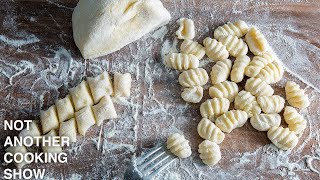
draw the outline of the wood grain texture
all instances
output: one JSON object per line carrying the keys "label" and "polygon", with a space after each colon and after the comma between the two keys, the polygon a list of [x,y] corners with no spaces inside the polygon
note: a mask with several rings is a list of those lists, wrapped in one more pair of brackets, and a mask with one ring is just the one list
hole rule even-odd
{"label": "wood grain texture", "polygon": [[[147,148],[164,141],[167,135],[175,131],[183,132],[190,143],[193,153],[192,158],[176,162],[166,173],[177,172],[184,179],[220,179],[273,178],[277,179],[298,177],[302,179],[317,179],[320,175],[306,166],[307,156],[319,157],[319,136],[320,120],[319,116],[320,94],[310,87],[306,91],[312,99],[311,106],[306,110],[308,126],[301,138],[297,147],[288,157],[289,164],[276,164],[282,156],[266,144],[270,143],[265,132],[258,132],[248,123],[228,134],[221,145],[222,159],[216,167],[209,168],[202,165],[197,152],[198,145],[202,140],[197,133],[196,126],[201,119],[199,111],[200,104],[192,105],[186,103],[180,98],[181,88],[177,82],[178,72],[168,70],[163,66],[160,53],[162,44],[166,41],[172,42],[177,28],[175,21],[181,17],[188,17],[194,19],[197,30],[196,41],[201,42],[206,37],[213,35],[213,29],[229,21],[241,19],[251,24],[256,24],[264,31],[268,32],[267,37],[276,52],[285,62],[294,61],[285,53],[290,50],[290,46],[278,47],[276,42],[284,40],[279,34],[312,45],[316,50],[305,49],[307,59],[320,70],[319,60],[320,42],[320,1],[270,0],[265,1],[183,0],[163,0],[164,5],[171,13],[173,18],[168,27],[168,33],[162,38],[153,38],[148,35],[113,54],[92,60],[84,60],[73,41],[71,17],[73,8],[77,5],[77,0],[5,0],[0,2],[0,33],[1,37],[0,44],[0,120],[7,119],[39,119],[39,111],[52,105],[56,99],[64,97],[68,89],[77,85],[87,76],[93,76],[104,70],[111,72],[130,72],[133,76],[133,90],[129,105],[116,104],[120,118],[116,121],[115,136],[107,136],[111,123],[105,123],[102,130],[102,139],[98,151],[95,144],[100,131],[98,127],[91,128],[85,138],[80,136],[77,143],[66,150],[70,154],[67,164],[30,164],[30,168],[47,168],[47,177],[66,179],[78,174],[84,179],[121,179],[132,155],[139,154]],[[284,85],[286,80],[294,80],[304,88],[308,85],[286,72],[284,79],[274,87],[275,93],[284,97]],[[3,143],[7,135],[13,136],[18,133],[0,130],[0,157],[4,155]],[[9,40],[24,40],[28,37],[32,39],[33,35],[40,41],[38,42],[16,46]],[[313,165],[319,172],[320,166],[319,161],[314,161]],[[0,177],[3,177],[3,169],[11,166],[0,166]],[[209,63],[204,68],[209,71],[214,63]],[[241,165],[241,157],[247,157],[246,162]],[[207,89],[204,100],[209,97]],[[276,156],[272,159],[265,159],[269,156]],[[31,150],[40,151],[36,147]],[[4,129],[1,122],[0,129]],[[275,164],[269,164],[273,160]]]}

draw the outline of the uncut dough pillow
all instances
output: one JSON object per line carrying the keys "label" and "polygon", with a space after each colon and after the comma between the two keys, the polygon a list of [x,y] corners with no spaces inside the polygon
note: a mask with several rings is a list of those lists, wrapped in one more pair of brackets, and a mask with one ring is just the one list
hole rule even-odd
{"label": "uncut dough pillow", "polygon": [[72,19],[74,40],[81,52],[84,58],[88,59],[106,55],[116,51],[128,44],[139,39],[146,34],[168,23],[171,18],[170,14],[163,6],[160,0],[96,0],[92,1],[86,0],[80,0],[73,12]]}

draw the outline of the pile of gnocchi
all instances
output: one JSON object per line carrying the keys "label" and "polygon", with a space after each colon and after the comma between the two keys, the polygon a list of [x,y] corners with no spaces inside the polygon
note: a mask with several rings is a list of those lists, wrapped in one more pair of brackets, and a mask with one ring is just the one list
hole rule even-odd
{"label": "pile of gnocchi", "polygon": [[[285,99],[278,95],[274,95],[274,91],[270,84],[277,83],[282,78],[284,71],[280,61],[270,47],[265,37],[257,27],[249,27],[245,22],[240,20],[232,23],[227,23],[214,30],[214,38],[208,37],[204,39],[203,46],[197,42],[191,40],[195,37],[195,27],[192,19],[182,18],[178,21],[180,26],[176,33],[178,39],[184,40],[180,46],[181,53],[171,53],[166,56],[164,62],[167,67],[182,71],[179,77],[179,83],[184,89],[181,95],[182,99],[191,103],[198,103],[202,100],[203,94],[203,87],[209,80],[209,76],[205,69],[199,67],[199,60],[207,55],[210,60],[216,62],[211,71],[210,76],[212,86],[209,89],[209,94],[211,98],[203,102],[200,107],[200,113],[202,118],[197,127],[198,135],[205,140],[199,146],[198,151],[203,162],[207,165],[214,165],[218,163],[221,158],[221,152],[218,144],[222,143],[225,137],[225,133],[231,133],[235,128],[242,127],[249,119],[252,126],[259,131],[267,131],[267,136],[274,145],[281,149],[286,150],[292,149],[298,144],[298,136],[302,134],[307,124],[306,120],[298,112],[296,108],[304,108],[308,107],[310,103],[307,96],[297,83],[288,81],[285,87],[286,99],[290,106],[285,107]],[[181,158],[185,158],[191,156],[191,149],[188,142],[183,135],[175,133],[169,136],[167,140],[167,147],[172,153]],[[244,80],[246,75],[248,78],[245,84],[244,90],[239,92],[239,88],[237,84]],[[278,114],[284,109],[283,117],[289,127],[284,127],[280,126],[282,117]],[[252,59],[247,55],[249,50],[254,55]],[[230,103],[234,103],[234,110],[229,110]],[[234,62],[227,58],[231,56],[235,58]]]}
{"label": "pile of gnocchi", "polygon": [[[129,73],[124,74],[118,73],[114,73],[114,82],[112,83],[110,75],[106,72],[105,72],[95,77],[88,77],[87,81],[83,81],[76,87],[69,89],[69,95],[62,99],[57,100],[54,105],[53,105],[46,110],[40,112],[40,121],[33,121],[28,129],[23,129],[18,136],[23,138],[29,136],[33,138],[37,136],[46,137],[53,137],[57,136],[69,138],[69,142],[76,142],[78,133],[84,137],[90,127],[96,124],[100,127],[104,120],[117,118],[117,114],[111,96],[120,97],[130,97],[130,92],[132,79]],[[58,143],[62,146],[43,146],[41,150],[45,153],[61,153],[63,144]],[[12,154],[19,153],[26,154],[27,150],[25,146],[16,146],[5,149],[7,152],[11,152]],[[28,163],[24,161],[20,163],[15,163],[16,167],[21,168]]]}

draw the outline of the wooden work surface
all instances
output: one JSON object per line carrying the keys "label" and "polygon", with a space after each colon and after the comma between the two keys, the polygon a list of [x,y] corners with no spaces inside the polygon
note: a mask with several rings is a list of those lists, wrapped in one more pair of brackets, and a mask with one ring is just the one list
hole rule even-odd
{"label": "wooden work surface", "polygon": [[[319,132],[320,126],[320,94],[300,80],[286,72],[281,82],[274,85],[275,93],[284,97],[284,85],[287,80],[293,80],[305,88],[312,102],[309,107],[301,112],[308,121],[308,127],[300,138],[298,146],[291,152],[280,151],[270,144],[265,132],[259,132],[253,129],[250,123],[227,134],[224,142],[220,145],[222,158],[218,165],[211,167],[204,166],[198,156],[197,147],[202,140],[197,133],[196,127],[201,118],[199,111],[200,104],[193,105],[185,103],[180,97],[181,89],[177,81],[179,73],[165,68],[161,61],[162,44],[167,43],[172,44],[174,40],[174,33],[177,28],[175,21],[181,17],[190,17],[195,21],[197,32],[196,40],[200,42],[207,36],[212,36],[214,28],[227,22],[241,19],[251,24],[256,24],[266,35],[268,40],[285,64],[301,60],[288,57],[287,53],[298,54],[291,40],[296,40],[297,44],[303,42],[308,45],[302,44],[305,59],[319,69],[320,33],[320,1],[270,0],[265,1],[183,0],[161,0],[171,13],[173,18],[170,24],[156,33],[152,33],[110,55],[92,60],[84,60],[73,41],[71,15],[78,0],[1,0],[0,8],[0,119],[39,119],[39,111],[52,105],[56,99],[65,97],[68,89],[79,84],[84,77],[96,75],[105,70],[111,73],[118,72],[131,72],[133,79],[132,98],[125,100],[117,100],[116,107],[119,115],[118,119],[105,123],[101,129],[95,126],[90,129],[85,138],[78,136],[78,142],[65,150],[69,155],[67,164],[32,164],[26,167],[47,169],[46,177],[61,179],[123,179],[123,174],[133,155],[138,155],[146,149],[164,141],[166,136],[173,132],[182,132],[189,141],[193,152],[192,157],[177,161],[159,178],[204,179],[248,179],[259,178],[264,179],[273,178],[278,179],[285,178],[318,179],[320,168]],[[3,143],[6,136],[18,134],[14,132],[0,130],[0,139],[1,143],[0,156],[3,157],[4,151]],[[3,177],[3,169],[11,166],[6,166],[1,157],[0,177]],[[205,60],[201,64],[209,71],[213,64]],[[207,85],[203,101],[208,98]],[[319,75],[309,74],[319,79]],[[39,149],[31,147],[31,152]],[[281,42],[287,46],[278,46]],[[0,129],[4,128],[1,121]],[[243,88],[243,82],[239,86]]]}

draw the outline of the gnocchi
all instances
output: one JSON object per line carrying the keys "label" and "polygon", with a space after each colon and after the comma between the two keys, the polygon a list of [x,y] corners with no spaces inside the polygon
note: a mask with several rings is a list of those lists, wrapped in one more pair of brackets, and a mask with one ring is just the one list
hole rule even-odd
{"label": "gnocchi", "polygon": [[180,158],[186,158],[190,156],[191,154],[191,148],[188,140],[186,140],[184,136],[177,133],[175,133],[173,134],[168,136],[167,141],[167,149],[169,149],[172,153]]}
{"label": "gnocchi", "polygon": [[269,46],[269,45],[265,37],[256,27],[251,27],[245,37],[245,40],[248,45],[251,52],[255,55],[261,55],[268,51],[270,49]]}
{"label": "gnocchi", "polygon": [[85,107],[79,111],[75,113],[75,117],[79,134],[85,136],[86,131],[92,126],[95,124],[95,120],[93,112],[91,106],[87,106]]}
{"label": "gnocchi", "polygon": [[[20,154],[25,155],[27,152],[27,150],[25,146],[13,146],[6,148],[6,150],[5,151],[12,154],[13,156],[18,153],[22,153]],[[29,156],[26,156],[27,160],[21,159],[21,156],[17,156],[15,161],[13,161],[15,166],[19,169],[20,169],[24,168],[22,167],[28,164],[30,164],[26,162],[31,160]],[[22,161],[21,163],[20,161],[22,160]],[[17,161],[18,161],[17,163],[16,161]],[[20,162],[20,163],[18,163],[18,162]]]}
{"label": "gnocchi", "polygon": [[192,54],[196,56],[199,60],[202,59],[205,54],[205,49],[202,45],[197,42],[189,40],[185,39],[187,40],[184,40],[180,47],[181,52],[187,54]]}
{"label": "gnocchi", "polygon": [[186,87],[202,86],[206,84],[207,83],[209,78],[207,72],[202,68],[194,68],[196,69],[192,69],[182,72],[179,76],[179,82],[181,86]]}
{"label": "gnocchi", "polygon": [[200,157],[202,160],[204,164],[211,166],[216,164],[220,161],[221,157],[220,147],[215,143],[207,140],[205,140],[200,144],[199,145],[198,152],[200,153]]}
{"label": "gnocchi", "polygon": [[244,77],[246,68],[249,64],[250,62],[250,58],[246,55],[241,56],[237,57],[233,64],[232,69],[230,75],[231,81],[238,83],[242,81]]}
{"label": "gnocchi", "polygon": [[107,95],[103,97],[100,102],[92,107],[93,112],[95,117],[96,123],[99,127],[103,122],[104,120],[108,119],[112,119],[117,118],[117,114],[113,103],[110,96],[108,95]]}
{"label": "gnocchi", "polygon": [[267,135],[270,140],[274,145],[283,150],[287,150],[292,149],[296,146],[298,142],[298,138],[294,132],[289,130],[289,128],[286,128],[274,126],[268,130]]}
{"label": "gnocchi", "polygon": [[225,82],[218,83],[209,88],[209,94],[211,98],[217,97],[221,97],[226,98],[231,102],[233,102],[235,98],[239,91],[239,89],[236,83],[228,81],[223,81]]}
{"label": "gnocchi", "polygon": [[[52,146],[47,145],[43,145],[42,147],[42,151],[45,153],[60,153],[62,152],[62,148],[61,145],[57,146],[50,145]],[[51,131],[44,135],[44,138],[53,137],[59,136],[58,135],[57,133],[56,130],[51,130]],[[56,144],[58,143],[54,142],[55,141],[51,138],[50,141],[51,141],[50,144]]]}
{"label": "gnocchi", "polygon": [[131,84],[132,82],[131,75],[128,73],[123,74],[119,73],[115,73],[114,76],[114,95],[118,97],[128,97],[130,96]]}
{"label": "gnocchi", "polygon": [[304,90],[300,89],[300,86],[294,82],[293,81],[289,81],[286,83],[285,90],[286,94],[286,98],[289,104],[294,107],[299,108],[305,108],[309,106],[310,104],[308,97],[304,92]]}
{"label": "gnocchi", "polygon": [[[24,138],[28,136],[35,138],[33,137],[37,136],[41,136],[42,135],[41,131],[39,127],[39,121],[33,120],[32,123],[30,123],[29,129],[26,128],[21,131],[20,130],[19,137],[20,137]],[[34,145],[36,141],[33,141],[33,143]],[[31,143],[29,140],[27,143]]]}
{"label": "gnocchi", "polygon": [[184,88],[184,89],[182,93],[181,94],[182,99],[187,102],[194,103],[199,103],[201,100],[203,96],[203,88],[200,86],[194,86],[196,87]]}
{"label": "gnocchi", "polygon": [[259,74],[262,69],[270,63],[272,63],[275,59],[273,55],[269,53],[266,53],[260,56],[254,56],[252,60],[249,64],[245,69],[245,75],[249,77],[255,77]]}
{"label": "gnocchi", "polygon": [[109,74],[105,71],[99,75],[95,77],[88,77],[87,79],[91,92],[93,98],[94,104],[96,104],[106,95],[112,95],[113,93],[113,85]]}
{"label": "gnocchi", "polygon": [[209,99],[202,103],[200,107],[200,113],[203,118],[206,118],[212,120],[210,121],[214,121],[216,117],[217,117],[228,111],[230,105],[230,101],[228,99],[224,98],[211,98],[213,99]]}
{"label": "gnocchi", "polygon": [[256,130],[261,131],[268,131],[271,127],[276,126],[280,126],[281,122],[281,116],[278,114],[259,114],[250,118],[250,122],[251,124]]}
{"label": "gnocchi", "polygon": [[82,81],[79,85],[75,87],[70,89],[69,91],[72,98],[73,103],[75,111],[78,111],[86,106],[91,106],[94,104],[89,87],[88,83],[86,81]]}
{"label": "gnocchi", "polygon": [[285,100],[281,96],[275,95],[271,96],[259,96],[257,99],[257,101],[261,108],[263,112],[269,114],[276,113],[280,113],[284,107]]}
{"label": "gnocchi", "polygon": [[45,111],[41,111],[40,114],[41,123],[42,127],[42,131],[44,134],[48,132],[53,129],[58,129],[59,127],[59,122],[57,114],[56,107],[57,106],[53,105],[50,107]]}
{"label": "gnocchi", "polygon": [[205,38],[203,42],[205,49],[206,54],[210,59],[214,61],[218,61],[226,59],[229,57],[229,53],[224,45],[220,42],[215,39],[212,39],[208,37],[206,38]]}
{"label": "gnocchi", "polygon": [[223,132],[212,122],[209,120],[205,118],[203,118],[199,123],[197,127],[197,130],[200,137],[202,138],[216,143],[219,144],[224,140],[225,136]]}
{"label": "gnocchi", "polygon": [[57,107],[57,112],[58,118],[60,123],[69,119],[73,118],[74,116],[74,108],[72,104],[71,96],[69,95],[68,94],[65,98],[58,100],[55,103],[56,109]]}
{"label": "gnocchi", "polygon": [[65,121],[60,124],[59,135],[61,137],[69,137],[69,141],[72,142],[76,142],[77,138],[77,129],[76,120],[73,118],[67,121]]}
{"label": "gnocchi", "polygon": [[274,92],[273,88],[268,84],[264,81],[259,78],[251,78],[247,80],[245,86],[245,90],[249,92],[253,95],[257,97],[260,96],[272,96]]}
{"label": "gnocchi", "polygon": [[261,109],[257,101],[256,100],[255,96],[254,96],[249,92],[243,90],[239,92],[235,99],[234,104],[235,109],[240,110],[241,110],[245,111],[248,115],[248,117],[252,117],[253,116],[261,113]]}
{"label": "gnocchi", "polygon": [[301,134],[305,130],[307,123],[307,122],[303,117],[303,116],[298,113],[296,109],[290,106],[287,106],[284,111],[284,113],[283,115],[285,120],[288,125],[289,130],[295,132],[297,134]]}
{"label": "gnocchi", "polygon": [[229,35],[219,38],[219,40],[220,42],[225,45],[230,55],[234,57],[237,57],[245,55],[248,53],[248,49],[247,45],[243,40],[238,38],[239,37]]}
{"label": "gnocchi", "polygon": [[221,38],[222,37],[229,36],[227,35],[235,36],[239,37],[239,38],[243,36],[248,32],[249,28],[247,24],[243,21],[239,20],[237,21],[232,23],[228,22],[228,23],[218,27],[214,32],[214,38],[217,39]]}
{"label": "gnocchi", "polygon": [[217,118],[215,122],[216,126],[224,132],[229,133],[234,129],[240,127],[242,127],[246,122],[248,118],[248,116],[246,112],[245,111],[237,110],[233,110],[226,112]]}
{"label": "gnocchi", "polygon": [[165,57],[165,63],[167,67],[172,68],[178,70],[187,70],[200,67],[199,66],[199,61],[197,57],[191,54],[176,53],[172,53]]}
{"label": "gnocchi", "polygon": [[275,61],[271,63],[270,63],[262,69],[256,77],[257,78],[259,78],[263,80],[269,84],[278,82],[282,78],[283,74],[284,73],[283,68],[279,61]]}
{"label": "gnocchi", "polygon": [[219,61],[212,67],[212,69],[210,74],[211,78],[212,84],[216,84],[227,80],[230,74],[230,69],[231,71],[232,64],[231,60],[227,59]]}
{"label": "gnocchi", "polygon": [[190,19],[184,18],[180,18],[178,22],[180,25],[179,29],[176,32],[176,36],[177,34],[178,39],[188,39],[190,40],[194,38],[195,36],[195,29],[194,22]]}

